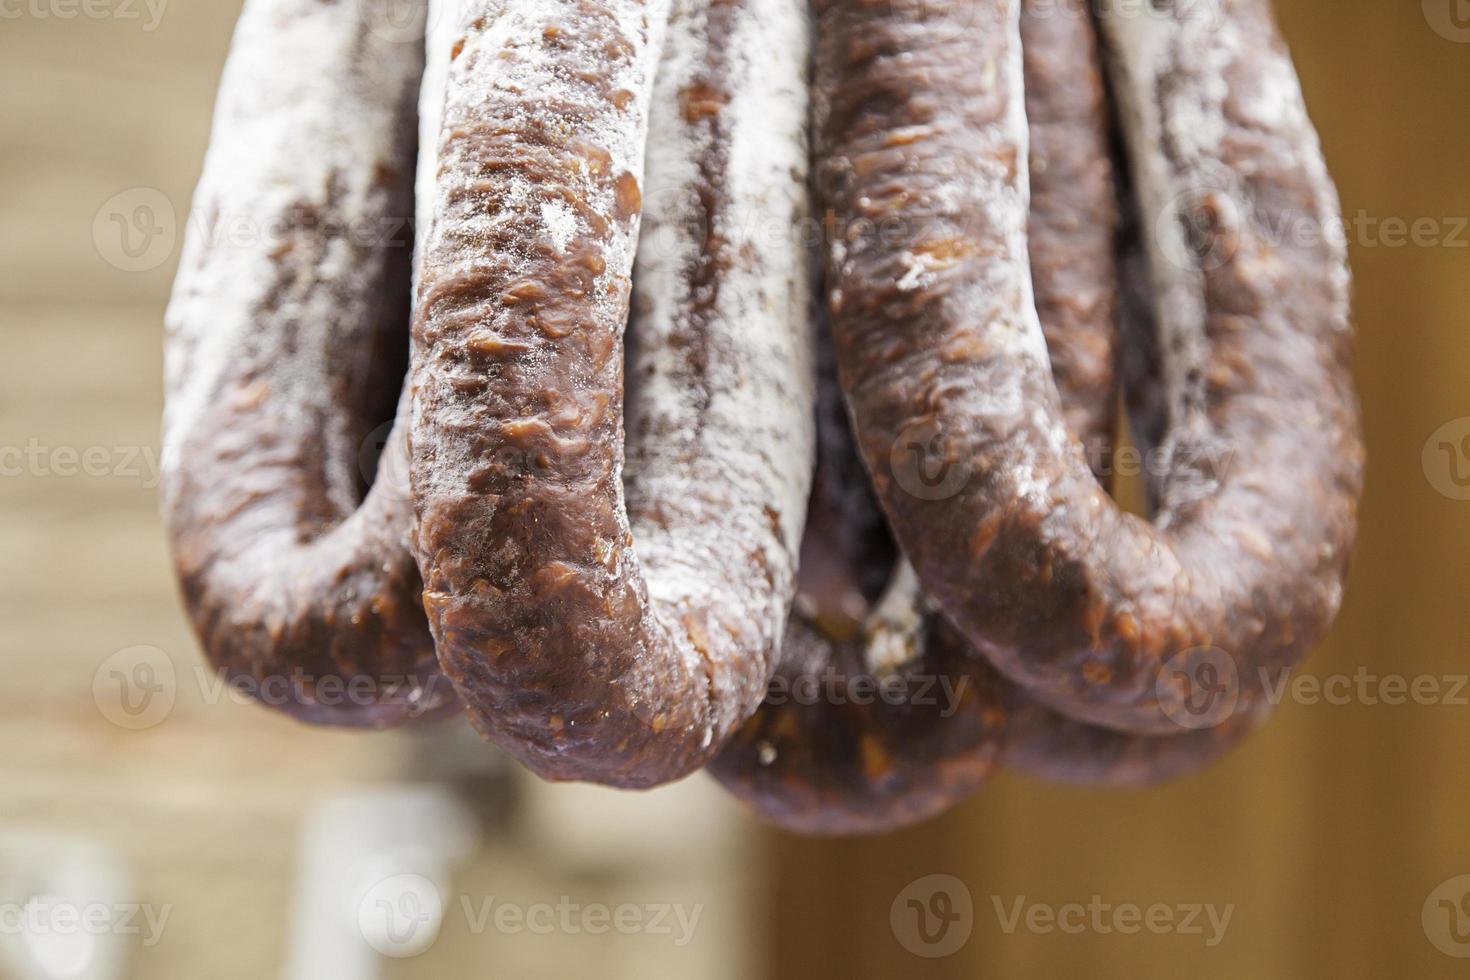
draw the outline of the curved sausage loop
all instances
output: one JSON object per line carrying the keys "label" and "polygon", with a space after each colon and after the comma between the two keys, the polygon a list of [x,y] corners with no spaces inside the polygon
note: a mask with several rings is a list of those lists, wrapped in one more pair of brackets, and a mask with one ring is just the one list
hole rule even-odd
{"label": "curved sausage loop", "polygon": [[[644,787],[677,778],[702,765],[759,704],[772,671],[792,592],[812,454],[808,258],[789,228],[804,221],[806,12],[793,0],[690,4],[670,14],[666,0],[594,0],[574,5],[469,3],[445,102],[440,191],[417,300],[411,473],[425,600],[441,660],[479,730],[545,777]],[[623,489],[623,340],[641,209],[645,215],[638,264],[627,494]],[[656,94],[651,85],[664,31],[670,35]],[[647,203],[640,201],[651,100]]]}
{"label": "curved sausage loop", "polygon": [[[939,616],[931,615],[911,570],[897,554],[854,447],[833,366],[824,363],[818,394],[818,468],[802,547],[797,604],[783,644],[782,663],[766,701],[710,766],[713,775],[764,818],[796,832],[857,834],[883,831],[932,817],[975,791],[991,774],[1003,740],[1002,683]],[[1027,112],[1033,138],[1030,165],[1036,188],[1030,211],[1031,246],[1039,307],[1069,423],[1102,458],[1114,424],[1115,302],[1114,236],[1118,221],[1096,37],[1079,0],[1060,13],[1030,1],[1024,6]],[[906,85],[901,59],[853,64],[846,55],[865,38],[862,18],[850,16],[852,4],[828,3],[818,13],[815,87],[817,93],[841,93],[861,78],[886,77],[898,92]],[[906,140],[892,137],[885,154],[903,157]],[[922,50],[930,39],[916,32],[905,40],[912,50]],[[915,490],[923,492],[922,472],[907,473]]]}
{"label": "curved sausage loop", "polygon": [[[1263,722],[1270,706],[1265,701],[1220,723],[1165,736],[1134,735],[1075,721],[1039,703],[994,671],[920,594],[911,569],[903,562],[893,565],[894,547],[850,439],[835,377],[825,370],[820,377],[818,469],[803,545],[798,600],[784,640],[781,666],[762,707],[734,736],[708,768],[720,782],[764,819],[793,832],[813,834],[868,834],[888,831],[935,816],[976,791],[997,764],[1056,782],[1119,787],[1148,785],[1196,771],[1217,760]],[[1074,397],[1064,385],[1064,402]]]}
{"label": "curved sausage loop", "polygon": [[1027,239],[1036,306],[1067,427],[1081,439],[1096,470],[1107,471],[1117,422],[1119,345],[1119,297],[1118,238],[1121,220],[1117,182],[1112,159],[1111,125],[1098,49],[1098,37],[1089,12],[1089,0],[1022,0],[1020,18],[1030,186]]}
{"label": "curved sausage loop", "polygon": [[1136,735],[1074,720],[1037,702],[1018,686],[1002,680],[1006,732],[999,761],[1001,765],[1053,783],[1092,787],[1135,788],[1152,786],[1199,772],[1221,759],[1265,723],[1273,706],[1261,700],[1208,728],[1192,729],[1169,735]]}
{"label": "curved sausage loop", "polygon": [[181,585],[196,631],[211,662],[263,702],[310,722],[383,727],[454,709],[457,700],[436,665],[421,605],[419,576],[405,544],[411,522],[403,433],[394,433],[378,460],[372,430],[392,414],[405,367],[411,239],[414,108],[423,66],[422,42],[380,28],[393,22],[390,0],[328,5],[310,0],[249,0],[240,19],[221,89],[212,138],[168,317],[163,501]]}
{"label": "curved sausage loop", "polygon": [[852,444],[834,374],[827,369],[819,377],[818,467],[802,547],[798,595],[782,646],[781,665],[760,709],[738,730],[708,768],[721,784],[766,820],[791,831],[814,834],[871,834],[915,823],[943,811],[978,788],[990,776],[1000,748],[1003,717],[993,671],[969,654],[966,644],[927,612],[912,572],[897,556]]}
{"label": "curved sausage loop", "polygon": [[[872,7],[869,44],[853,57],[894,58],[919,27],[944,39],[916,54],[905,70],[909,85],[872,98],[875,80],[834,96],[820,135],[826,146],[818,187],[839,216],[895,218],[882,248],[855,232],[833,246],[829,260],[836,349],[859,437],[889,518],[925,589],[989,659],[1032,694],[1077,719],[1143,733],[1170,733],[1210,703],[1250,712],[1274,674],[1297,662],[1323,635],[1339,607],[1362,481],[1363,451],[1352,383],[1346,270],[1335,199],[1291,66],[1264,0],[1178,5],[1148,13],[1106,10],[1101,17],[1142,207],[1161,328],[1169,423],[1164,449],[1171,463],[1152,525],[1119,511],[1089,471],[1079,444],[1067,432],[1033,304],[1026,255],[1025,123],[1016,4],[944,0],[886,19]],[[906,492],[888,466],[889,449],[916,427],[929,432],[927,466],[960,465],[966,477],[952,495],[933,500]],[[885,156],[880,140],[900,127],[912,141],[903,157]],[[972,73],[941,73],[962,51],[982,66]]]}
{"label": "curved sausage loop", "polygon": [[[998,763],[1057,781],[1120,786],[1157,782],[1207,765],[1235,744],[1262,719],[1242,715],[1214,728],[1156,737],[1126,734],[1072,720],[1039,704],[988,667],[950,625],[925,602],[906,563],[894,564],[894,547],[853,446],[834,372],[825,364],[819,387],[818,468],[803,546],[796,611],[786,633],[781,667],[767,700],[709,767],[722,784],[765,819],[795,832],[826,834],[877,833],[917,822],[949,808],[981,786]],[[1024,4],[1021,22],[1033,192],[1027,229],[1037,301],[1065,416],[1102,471],[1115,420],[1116,283],[1115,238],[1119,220],[1096,38],[1082,0],[1074,0],[1061,14],[1039,1]],[[842,91],[847,19],[829,6],[818,25],[817,90]]]}

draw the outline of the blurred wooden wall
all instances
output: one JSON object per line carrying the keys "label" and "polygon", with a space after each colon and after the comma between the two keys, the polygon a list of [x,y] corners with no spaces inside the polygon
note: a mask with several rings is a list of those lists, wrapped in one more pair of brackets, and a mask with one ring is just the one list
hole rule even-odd
{"label": "blurred wooden wall", "polygon": [[[852,842],[776,841],[773,973],[780,980],[814,977],[1188,977],[1221,978],[1467,976],[1470,964],[1437,951],[1421,926],[1421,907],[1437,884],[1470,871],[1470,705],[1285,705],[1271,725],[1213,772],[1155,791],[1089,793],[1002,774],[979,798],[936,822],[887,839]],[[1421,464],[1421,449],[1438,426],[1470,414],[1470,238],[1455,219],[1470,215],[1470,9],[1458,0],[1278,0],[1278,9],[1349,218],[1435,219],[1442,244],[1392,247],[1378,235],[1355,233],[1356,315],[1360,339],[1359,375],[1370,450],[1370,474],[1360,542],[1345,609],[1330,641],[1307,663],[1304,674],[1455,675],[1470,671],[1470,504],[1437,493]],[[1201,937],[1003,933],[992,902],[1087,903],[1094,894],[1111,903],[1211,903],[1236,906],[1223,942],[1207,949]],[[898,943],[888,921],[891,902],[909,882],[936,871],[960,877],[974,898],[974,929],[965,947],[945,958],[919,959]]]}

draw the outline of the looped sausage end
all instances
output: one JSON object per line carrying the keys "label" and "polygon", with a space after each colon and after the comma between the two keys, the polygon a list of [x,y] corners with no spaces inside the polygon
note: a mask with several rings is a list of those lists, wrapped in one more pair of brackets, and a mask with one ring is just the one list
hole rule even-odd
{"label": "looped sausage end", "polygon": [[[640,787],[678,778],[702,766],[759,703],[772,672],[792,592],[812,455],[809,263],[793,229],[806,216],[804,130],[807,28],[801,7],[790,0],[752,0],[669,11],[666,1],[609,0],[562,7],[526,2],[469,4],[451,71],[440,146],[441,180],[417,301],[411,472],[425,600],[441,660],[479,730],[544,776]],[[626,469],[624,458],[624,329],[632,307],[634,339]],[[632,290],[640,214],[646,221]]]}
{"label": "looped sausage end", "polygon": [[388,17],[389,0],[332,5],[304,0],[250,0],[242,15],[222,83],[212,139],[168,316],[163,502],[184,597],[205,652],[233,686],[309,722],[384,727],[454,711],[458,700],[438,668],[424,618],[419,574],[406,545],[411,520],[404,432],[390,425],[407,355],[415,110],[423,68],[423,44],[389,40],[372,31],[373,16]]}
{"label": "looped sausage end", "polygon": [[[853,84],[833,95],[817,136],[825,147],[817,181],[827,206],[846,218],[887,214],[896,230],[881,248],[859,234],[832,244],[829,267],[837,355],[862,447],[895,532],[926,590],[988,659],[1035,697],[1078,720],[1145,734],[1177,733],[1192,690],[1180,663],[1204,648],[1222,652],[1241,712],[1258,702],[1275,674],[1292,666],[1323,636],[1340,603],[1362,481],[1363,451],[1352,378],[1346,268],[1336,201],[1288,59],[1263,0],[1103,13],[1100,20],[1137,190],[1159,325],[1167,424],[1162,450],[1169,464],[1152,524],[1121,512],[1090,472],[1080,445],[1068,432],[1031,294],[1026,242],[1026,131],[1018,5],[994,2],[925,4],[912,9],[842,5],[866,41],[843,52]],[[943,496],[908,493],[887,463],[891,448],[914,426],[930,430],[930,464],[966,463],[967,482]],[[926,134],[896,152],[884,143],[888,133],[917,127]],[[971,73],[945,73],[936,67],[963,58],[979,67]],[[926,257],[923,274],[912,277],[906,256]]]}

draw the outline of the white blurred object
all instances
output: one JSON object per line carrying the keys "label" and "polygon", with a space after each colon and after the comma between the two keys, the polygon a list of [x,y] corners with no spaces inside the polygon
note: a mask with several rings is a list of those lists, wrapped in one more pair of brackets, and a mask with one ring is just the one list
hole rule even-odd
{"label": "white blurred object", "polygon": [[289,980],[373,980],[382,974],[382,958],[416,956],[433,945],[451,902],[452,870],[474,850],[478,836],[473,816],[455,795],[435,785],[406,785],[354,792],[325,800],[310,813],[303,831],[296,901],[285,977]]}
{"label": "white blurred object", "polygon": [[627,791],[580,783],[546,784],[527,776],[528,785],[521,801],[523,834],[542,852],[567,865],[589,868],[644,870],[686,865],[708,855],[723,854],[732,840],[738,838],[738,813],[712,780],[700,776],[646,791]]}
{"label": "white blurred object", "polygon": [[154,942],[167,917],[132,901],[130,880],[122,861],[112,850],[87,839],[36,833],[0,832],[0,973],[14,980],[122,980],[131,942],[141,935]]}

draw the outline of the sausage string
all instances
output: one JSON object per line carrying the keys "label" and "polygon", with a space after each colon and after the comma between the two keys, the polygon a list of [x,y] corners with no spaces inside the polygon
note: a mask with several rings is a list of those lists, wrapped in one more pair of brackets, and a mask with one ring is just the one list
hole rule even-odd
{"label": "sausage string", "polygon": [[[1340,605],[1364,468],[1337,201],[1266,0],[1158,6],[1029,0],[746,0],[433,0],[423,35],[405,39],[388,1],[247,0],[227,69],[167,327],[164,506],[185,601],[209,660],[270,704],[311,723],[385,727],[464,711],[480,732],[542,776],[645,788],[707,767],[764,818],[803,833],[876,832],[930,817],[975,791],[999,765],[1064,782],[1138,786],[1206,766],[1266,720],[1268,685],[1321,639]],[[1138,445],[1169,464],[1150,476],[1151,520],[1123,513],[1109,496],[1119,401]],[[1185,724],[1201,657],[1230,682],[1231,710],[1200,725]],[[830,682],[898,697],[798,697],[797,687]]]}

